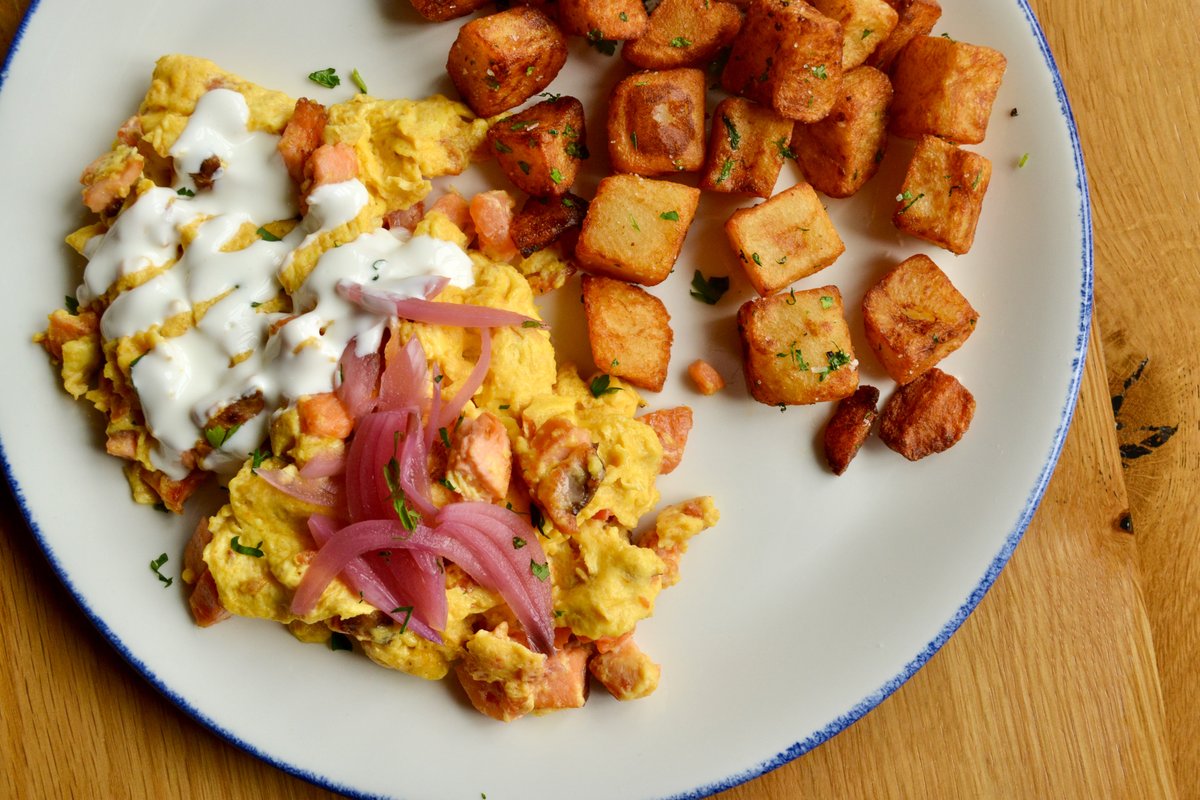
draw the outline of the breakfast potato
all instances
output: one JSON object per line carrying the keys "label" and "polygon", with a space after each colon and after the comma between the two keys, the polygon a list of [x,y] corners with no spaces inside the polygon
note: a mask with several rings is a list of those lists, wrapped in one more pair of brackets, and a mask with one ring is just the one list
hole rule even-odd
{"label": "breakfast potato", "polygon": [[977,144],[984,140],[992,107],[1006,67],[1005,55],[991,48],[955,41],[945,37],[921,36],[913,39],[898,55],[892,73],[894,93],[890,132],[904,138],[917,139],[926,134],[938,136],[960,144]]}
{"label": "breakfast potato", "polygon": [[810,4],[823,14],[841,24],[843,32],[843,70],[850,70],[863,64],[871,53],[890,35],[899,20],[895,9],[884,0],[811,0]]}
{"label": "breakfast potato", "polygon": [[741,14],[735,5],[709,0],[663,0],[650,14],[648,26],[642,36],[625,44],[621,53],[623,59],[634,66],[647,69],[668,69],[687,66],[700,66],[712,60],[720,49],[729,45],[741,27]]}
{"label": "breakfast potato", "polygon": [[562,33],[546,15],[534,8],[520,6],[469,21],[462,27],[449,52],[447,68],[451,81],[472,111],[482,117],[490,117],[521,104],[547,86],[556,77],[566,60],[566,44]]}
{"label": "breakfast potato", "polygon": [[854,354],[848,327],[843,314],[842,298],[836,286],[830,285],[816,289],[749,300],[738,311],[738,327],[742,343],[745,371],[749,393],[759,402],[770,405],[809,404],[840,399],[853,394],[858,385],[858,362]]}
{"label": "breakfast potato", "polygon": [[663,459],[660,469],[660,474],[668,474],[676,468],[682,459],[690,431],[693,425],[693,412],[689,406],[679,406],[673,408],[656,410],[637,418],[653,429],[663,447]]}
{"label": "breakfast potato", "polygon": [[613,175],[602,180],[586,214],[575,252],[576,258],[582,268],[590,272],[646,285],[654,285],[663,281],[672,270],[698,205],[700,190],[677,183],[648,179],[633,175]]}
{"label": "breakfast potato", "polygon": [[951,143],[932,136],[923,136],[917,146],[906,173],[892,221],[899,229],[958,254],[967,253],[972,245],[984,197],[988,187],[992,170],[991,162],[984,156],[960,148]]}
{"label": "breakfast potato", "polygon": [[598,369],[648,390],[661,391],[666,378],[673,338],[669,315],[661,301],[641,288],[620,280],[590,275],[582,279],[583,298],[589,338],[594,361]]}
{"label": "breakfast potato", "polygon": [[514,244],[523,256],[527,257],[557,241],[567,231],[582,224],[588,208],[587,200],[570,193],[558,198],[529,198],[520,211],[515,214],[510,227],[510,234]]}
{"label": "breakfast potato", "polygon": [[807,3],[788,0],[751,0],[745,21],[733,43],[729,58],[722,73],[721,84],[727,91],[761,102],[785,117],[806,122],[817,121],[828,113],[836,98],[842,75],[842,29],[838,22],[823,15]]}
{"label": "breakfast potato", "polygon": [[897,54],[915,37],[929,35],[941,15],[941,8],[937,0],[885,0],[898,13],[898,20],[890,35],[885,38],[868,56],[866,63],[885,72],[889,71]]}
{"label": "breakfast potato", "polygon": [[880,420],[879,437],[888,447],[912,461],[946,450],[958,442],[971,423],[975,409],[975,401],[971,393],[954,377],[934,367],[896,391],[885,405]]}
{"label": "breakfast potato", "polygon": [[558,20],[564,33],[586,37],[591,41],[636,39],[644,34],[648,24],[648,16],[641,0],[558,0]]}
{"label": "breakfast potato", "polygon": [[648,176],[698,170],[704,161],[704,118],[706,85],[703,70],[681,67],[673,70],[636,72],[619,82],[611,94],[608,115],[609,152],[614,169]]}
{"label": "breakfast potato", "polygon": [[830,265],[844,252],[845,247],[815,191],[810,185],[802,183],[783,192],[756,206],[735,211],[726,222],[725,229],[729,242],[755,289],[763,296],[772,294],[801,278],[813,274]]}
{"label": "breakfast potato", "polygon": [[915,255],[897,266],[866,292],[862,305],[866,338],[890,376],[901,385],[910,382],[961,346],[974,331],[979,315],[938,266],[925,255]]}
{"label": "breakfast potato", "polygon": [[832,417],[826,426],[823,436],[823,443],[826,459],[832,471],[838,475],[842,475],[868,437],[877,414],[877,405],[880,393],[877,388],[865,384],[859,386],[854,394],[839,401]]}
{"label": "breakfast potato", "polygon": [[887,76],[874,68],[861,66],[846,73],[843,78],[842,90],[831,112],[825,119],[810,124],[796,123],[791,141],[792,150],[808,181],[816,189],[831,197],[847,197],[854,194],[875,174],[886,150],[887,136],[887,109],[892,97],[892,88]]}
{"label": "breakfast potato", "polygon": [[770,197],[788,153],[788,145],[794,122],[775,113],[771,108],[740,97],[728,97],[721,101],[714,111],[704,168],[701,177],[701,189],[713,191],[750,194],[765,198]]}
{"label": "breakfast potato", "polygon": [[574,183],[581,160],[588,156],[583,104],[575,97],[561,96],[546,100],[493,124],[488,132],[488,144],[505,174],[520,190],[537,197],[557,197],[565,194]]}
{"label": "breakfast potato", "polygon": [[413,7],[421,16],[428,20],[438,22],[465,16],[489,4],[489,0],[410,0]]}

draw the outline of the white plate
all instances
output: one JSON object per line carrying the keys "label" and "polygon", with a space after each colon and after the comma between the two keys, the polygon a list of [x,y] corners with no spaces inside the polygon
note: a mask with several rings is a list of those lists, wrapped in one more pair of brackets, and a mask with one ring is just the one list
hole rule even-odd
{"label": "white plate", "polygon": [[[847,297],[851,327],[861,332],[860,295],[891,265],[916,252],[931,254],[982,314],[977,333],[943,365],[975,394],[979,411],[960,445],[913,465],[872,440],[840,479],[823,468],[817,443],[829,406],[778,410],[749,400],[739,371],[734,314],[750,291],[743,277],[715,308],[687,296],[692,270],[737,274],[719,225],[734,204],[707,199],[674,275],[654,291],[668,303],[676,335],[669,386],[652,404],[691,403],[697,420],[684,466],[661,483],[665,502],[711,492],[724,513],[721,525],[697,539],[682,564],[683,581],[661,597],[656,616],[639,627],[639,644],[664,665],[661,688],[650,699],[621,705],[596,691],[584,710],[500,725],[477,715],[448,685],[430,684],[376,667],[360,656],[297,643],[278,625],[237,619],[208,630],[193,628],[178,584],[165,592],[147,563],[166,550],[166,574],[177,575],[189,523],[132,504],[117,461],[105,456],[97,416],[65,396],[45,355],[29,338],[77,283],[79,266],[61,240],[83,217],[76,178],[136,106],[157,55],[169,52],[200,54],[262,85],[333,102],[353,89],[324,90],[305,79],[316,68],[358,69],[379,97],[452,93],[442,65],[458,24],[422,24],[403,0],[348,3],[141,2],[71,3],[46,1],[33,12],[5,75],[0,101],[0,141],[6,161],[0,192],[0,240],[6,244],[6,286],[0,297],[0,347],[11,388],[0,395],[0,442],[9,480],[51,562],[91,619],[148,680],[207,727],[279,767],[341,792],[402,797],[696,797],[754,777],[814,747],[865,714],[926,662],[977,604],[1015,547],[1046,486],[1069,424],[1082,370],[1092,294],[1090,219],[1081,152],[1058,72],[1026,0],[948,0],[936,32],[1001,49],[1009,64],[982,151],[996,168],[972,253],[959,258],[896,233],[888,220],[909,146],[894,139],[882,171],[858,198],[828,204],[848,251],[833,267],[798,284],[803,289],[836,282]],[[589,111],[591,150],[604,151],[602,97],[625,67],[574,41],[568,67],[550,89],[580,95]],[[710,399],[690,392],[683,369],[702,354],[725,372],[731,387]],[[557,335],[579,354],[576,298],[569,289],[560,296]],[[890,392],[891,384],[856,333],[864,380]]]}

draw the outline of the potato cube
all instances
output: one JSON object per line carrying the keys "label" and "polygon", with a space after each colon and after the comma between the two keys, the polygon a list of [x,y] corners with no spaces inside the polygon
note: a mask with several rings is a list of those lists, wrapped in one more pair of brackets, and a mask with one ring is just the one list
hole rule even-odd
{"label": "potato cube", "polygon": [[887,136],[887,108],[892,98],[892,88],[887,76],[871,67],[862,66],[847,72],[843,78],[842,90],[831,112],[825,119],[810,124],[796,123],[791,142],[793,152],[807,179],[814,188],[831,197],[847,197],[855,193],[875,174],[886,150]]}
{"label": "potato cube", "polygon": [[904,138],[917,139],[927,133],[962,144],[977,144],[984,140],[992,107],[1006,67],[1004,55],[991,48],[955,41],[945,37],[920,36],[913,39],[897,57],[892,74],[894,93],[890,131]]}
{"label": "potato cube", "polygon": [[565,33],[586,37],[592,42],[635,39],[643,35],[648,23],[648,16],[641,0],[558,0],[558,19]]}
{"label": "potato cube", "polygon": [[911,382],[900,387],[887,402],[881,415],[879,436],[887,446],[912,461],[946,450],[958,442],[969,427],[975,410],[975,401],[971,393],[955,378],[934,367]]}
{"label": "potato cube", "polygon": [[518,188],[535,197],[556,197],[565,194],[575,181],[581,159],[588,157],[583,106],[577,98],[567,96],[548,99],[492,125],[488,132],[488,142],[502,170]]}
{"label": "potato cube", "polygon": [[639,417],[639,420],[650,426],[654,430],[662,445],[664,454],[660,469],[660,474],[668,474],[674,470],[682,460],[690,431],[693,425],[693,412],[689,406],[679,406],[673,408],[656,410]]}
{"label": "potato cube", "polygon": [[696,210],[700,190],[677,183],[647,179],[634,175],[613,175],[602,180],[587,212],[575,253],[577,261],[587,271],[647,285],[659,284],[670,274]]}
{"label": "potato cube", "polygon": [[929,241],[957,254],[968,253],[973,241],[984,197],[989,184],[992,168],[990,161],[982,155],[964,150],[950,143],[932,136],[924,136],[916,147],[897,200],[893,221],[898,228],[912,235]]}
{"label": "potato cube", "polygon": [[488,4],[490,0],[411,0],[412,7],[424,18],[431,21],[444,21],[470,14]]}
{"label": "potato cube", "polygon": [[642,36],[623,45],[621,54],[623,59],[634,66],[647,69],[668,69],[687,66],[700,66],[712,60],[720,49],[729,45],[741,27],[741,14],[733,4],[709,0],[662,0],[649,17],[649,24]]}
{"label": "potato cube", "polygon": [[858,362],[854,355],[849,330],[843,315],[842,297],[836,286],[831,286],[756,299],[746,302],[738,311],[738,327],[742,342],[746,378],[750,394],[759,402],[770,405],[809,404],[839,399],[853,394],[858,385]]}
{"label": "potato cube", "polygon": [[505,11],[472,20],[463,25],[449,51],[447,70],[454,85],[467,104],[479,116],[490,117],[521,104],[547,86],[556,76],[566,60],[565,37],[543,12],[527,7],[514,7]]}
{"label": "potato cube", "polygon": [[731,245],[754,287],[763,297],[772,294],[801,278],[813,274],[830,265],[844,252],[845,247],[816,193],[809,184],[799,184],[756,206],[735,211],[726,222],[725,229]]}
{"label": "potato cube", "polygon": [[960,347],[974,331],[979,315],[936,264],[925,255],[916,255],[899,264],[865,294],[862,305],[866,338],[890,376],[900,384],[908,383]]}
{"label": "potato cube", "polygon": [[689,68],[637,72],[625,78],[614,88],[610,100],[608,118],[609,151],[613,166],[617,171],[648,175],[666,174],[699,169],[704,159],[704,119],[706,84],[703,70]]}
{"label": "potato cube", "polygon": [[941,15],[941,8],[937,0],[886,0],[898,14],[898,21],[890,35],[880,43],[868,57],[866,63],[885,72],[889,71],[897,54],[915,37],[929,35]]}
{"label": "potato cube", "polygon": [[788,144],[794,123],[766,107],[741,97],[729,97],[721,101],[714,111],[706,158],[700,188],[713,191],[750,194],[765,198],[770,197],[788,152]]}
{"label": "potato cube", "polygon": [[589,337],[594,362],[599,369],[648,390],[661,391],[666,378],[673,338],[669,315],[661,301],[641,288],[620,280],[588,275],[582,279],[583,298]]}
{"label": "potato cube", "polygon": [[510,234],[514,244],[523,256],[527,257],[557,241],[567,230],[581,225],[588,207],[587,200],[569,193],[560,198],[529,198],[523,207],[514,217],[510,226]]}
{"label": "potato cube", "polygon": [[824,432],[823,441],[826,460],[835,474],[842,475],[867,438],[877,416],[878,388],[863,384],[852,395],[839,401],[835,411]]}
{"label": "potato cube", "polygon": [[843,70],[849,70],[862,65],[879,44],[888,38],[898,21],[898,13],[884,0],[811,0],[811,4],[824,15],[839,22],[843,30]]}
{"label": "potato cube", "polygon": [[728,91],[761,102],[787,118],[808,122],[824,118],[835,101],[842,77],[842,28],[836,21],[824,16],[806,3],[789,0],[751,0],[743,26],[735,39],[721,79],[722,86]]}

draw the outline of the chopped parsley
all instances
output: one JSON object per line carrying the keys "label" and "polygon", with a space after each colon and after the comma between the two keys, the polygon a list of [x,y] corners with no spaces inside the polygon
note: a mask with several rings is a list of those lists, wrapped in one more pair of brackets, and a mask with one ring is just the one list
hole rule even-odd
{"label": "chopped parsley", "polygon": [[330,650],[335,651],[343,650],[344,651],[353,651],[351,639],[342,633],[334,632],[330,636],[329,645]]}
{"label": "chopped parsley", "polygon": [[573,141],[567,144],[565,150],[568,156],[581,160],[586,160],[590,155],[586,146]]}
{"label": "chopped parsley", "polygon": [[233,426],[227,427],[219,425],[214,425],[204,430],[205,439],[214,449],[219,448],[235,434],[240,429],[241,425],[239,424]]}
{"label": "chopped parsley", "polygon": [[786,136],[782,136],[774,142],[781,159],[796,159],[796,155],[790,148]]}
{"label": "chopped parsley", "polygon": [[784,302],[788,305],[796,305],[796,301],[795,292],[794,288],[789,290],[789,298]]}
{"label": "chopped parsley", "polygon": [[632,146],[635,150],[639,148],[638,144],[638,140],[636,131],[631,131],[629,136]]}
{"label": "chopped parsley", "polygon": [[552,181],[556,184],[560,184],[563,180],[563,176],[561,172],[556,168],[551,168],[549,174]]}
{"label": "chopped parsley", "polygon": [[518,536],[512,536],[512,544],[515,549],[520,549],[526,546],[527,542],[522,538]]}
{"label": "chopped parsley", "polygon": [[685,48],[691,46],[692,42],[683,36],[677,36],[670,40],[669,45],[674,48]]}
{"label": "chopped parsley", "polygon": [[556,101],[562,97],[561,93],[542,92],[537,95],[539,97],[543,97],[552,102]]}
{"label": "chopped parsley", "polygon": [[730,277],[716,276],[706,279],[700,270],[696,270],[691,284],[690,296],[710,305],[715,305],[729,288],[730,284]]}
{"label": "chopped parsley", "polygon": [[821,296],[819,301],[822,308],[825,309],[829,309],[833,307],[834,303],[832,296]]}
{"label": "chopped parsley", "polygon": [[629,218],[630,225],[636,232],[641,232],[640,226],[635,218],[630,213]]}
{"label": "chopped parsley", "polygon": [[188,197],[195,197],[195,192],[187,187],[182,187],[177,190],[177,194],[181,196]]}
{"label": "chopped parsley", "polygon": [[615,54],[617,41],[602,38],[602,35],[599,30],[594,29],[589,31],[586,38],[588,45],[592,47],[604,55],[611,56]]}
{"label": "chopped parsley", "polygon": [[897,199],[899,202],[908,201],[906,205],[897,212],[897,214],[903,214],[909,210],[914,204],[925,196],[923,192],[915,196],[912,195],[911,191],[905,190]]}
{"label": "chopped parsley", "polygon": [[811,68],[810,70],[815,77],[820,80],[826,80],[828,77],[826,66],[822,64]]}
{"label": "chopped parsley", "polygon": [[752,261],[757,265],[761,267],[763,265],[760,257],[757,252],[752,252],[751,257]]}
{"label": "chopped parsley", "polygon": [[235,535],[230,542],[231,549],[237,553],[257,558],[262,558],[265,554],[261,549],[262,541],[253,547],[240,544],[239,537]]}
{"label": "chopped parsley", "polygon": [[1029,153],[1024,153],[1020,158],[1017,163],[1017,167],[1022,168],[1026,165],[1029,159]]}
{"label": "chopped parsley", "polygon": [[396,431],[394,435],[394,444],[393,455],[384,468],[384,477],[390,493],[393,509],[406,531],[414,532],[419,515],[408,508],[405,494],[400,485],[400,466],[396,456],[399,448],[400,432]]}
{"label": "chopped parsley", "polygon": [[535,577],[542,581],[546,581],[550,575],[550,571],[548,563],[539,563],[531,559],[530,564],[530,571]]}
{"label": "chopped parsley", "polygon": [[529,128],[535,124],[535,122],[530,120],[512,120],[509,125],[509,129],[512,131],[523,131]]}
{"label": "chopped parsley", "polygon": [[972,190],[976,189],[980,183],[982,174],[982,169],[976,175],[971,186]]}
{"label": "chopped parsley", "polygon": [[332,89],[340,85],[340,79],[333,67],[330,67],[309,73],[308,77],[310,80],[324,87]]}
{"label": "chopped parsley", "polygon": [[511,147],[498,139],[493,142],[495,151],[500,154],[508,154],[513,152]]}
{"label": "chopped parsley", "polygon": [[362,94],[369,94],[368,88],[365,82],[357,68],[354,68],[351,73],[351,80]]}
{"label": "chopped parsley", "polygon": [[594,398],[599,398],[605,395],[621,391],[621,387],[616,387],[610,386],[611,379],[608,374],[600,374],[593,378],[590,384],[590,391]]}
{"label": "chopped parsley", "polygon": [[413,613],[414,608],[411,604],[407,606],[398,606],[391,611],[392,615],[404,614],[404,618],[398,633],[403,634],[406,630]]}
{"label": "chopped parsley", "polygon": [[782,359],[786,358],[791,360],[797,369],[803,372],[807,372],[810,368],[796,342],[793,341],[788,351],[777,353],[776,357]]}
{"label": "chopped parsley", "polygon": [[64,297],[64,303],[65,309],[70,315],[74,316],[78,314],[79,304],[76,297],[68,295]]}
{"label": "chopped parsley", "polygon": [[620,12],[618,16],[621,21],[624,22],[628,22],[628,15],[624,12]]}
{"label": "chopped parsley", "polygon": [[1019,114],[1018,109],[1015,107],[1011,109],[1010,114],[1011,117],[1017,117]]}
{"label": "chopped parsley", "polygon": [[526,68],[525,73],[526,76],[533,76],[535,69],[533,65],[531,65]]}
{"label": "chopped parsley", "polygon": [[543,323],[537,320],[531,319],[522,322],[522,328],[539,328],[543,326]]}
{"label": "chopped parsley", "polygon": [[718,175],[715,180],[715,183],[721,183],[730,177],[734,164],[733,159],[727,158],[724,162]]}
{"label": "chopped parsley", "polygon": [[448,432],[446,427],[440,427],[438,430],[439,436],[444,445],[449,449],[451,445]]}
{"label": "chopped parsley", "polygon": [[571,208],[575,208],[575,203],[573,199],[569,197],[563,197],[561,202],[564,207]]}
{"label": "chopped parsley", "polygon": [[776,264],[781,265],[785,264],[788,260],[788,256],[784,255],[775,262]]}
{"label": "chopped parsley", "polygon": [[873,29],[863,29],[860,40],[864,40],[873,34]]}
{"label": "chopped parsley", "polygon": [[539,507],[531,503],[529,510],[532,525],[541,535],[546,535],[544,530],[545,520]]}
{"label": "chopped parsley", "polygon": [[266,459],[272,455],[270,450],[259,447],[249,454],[252,461],[252,469],[258,469]]}
{"label": "chopped parsley", "polygon": [[531,165],[524,161],[518,161],[517,164],[519,168],[525,175],[529,175],[531,170]]}
{"label": "chopped parsley", "polygon": [[723,114],[722,121],[726,129],[731,150],[737,150],[740,145],[740,134],[732,121],[727,115]]}
{"label": "chopped parsley", "polygon": [[440,484],[447,489],[452,492],[456,492],[457,494],[457,489],[451,481],[447,478],[443,478],[439,480]]}
{"label": "chopped parsley", "polygon": [[164,584],[164,588],[171,586],[173,582],[173,578],[165,576],[161,573],[160,568],[169,560],[167,554],[164,552],[157,558],[149,562],[149,567],[155,574],[160,581]]}
{"label": "chopped parsley", "polygon": [[663,220],[670,221],[679,221],[680,218],[678,212],[674,210],[660,213],[659,218]]}
{"label": "chopped parsley", "polygon": [[276,236],[264,227],[259,227],[256,232],[257,234],[262,240],[270,242],[276,242],[281,241],[280,237]]}
{"label": "chopped parsley", "polygon": [[833,371],[841,367],[849,364],[851,360],[850,356],[843,350],[839,348],[839,350],[827,352],[826,355],[830,371]]}
{"label": "chopped parsley", "polygon": [[490,91],[497,91],[501,85],[499,80],[492,75],[487,74],[484,79],[485,84]]}

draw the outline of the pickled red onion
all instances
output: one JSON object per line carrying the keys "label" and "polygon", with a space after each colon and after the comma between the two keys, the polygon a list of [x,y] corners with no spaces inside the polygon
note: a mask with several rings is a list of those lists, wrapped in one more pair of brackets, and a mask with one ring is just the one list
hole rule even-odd
{"label": "pickled red onion", "polygon": [[327,478],[306,478],[279,470],[258,468],[254,470],[255,474],[275,488],[292,497],[317,506],[332,509],[336,508],[342,499],[342,493],[339,487]]}
{"label": "pickled red onion", "polygon": [[434,301],[419,298],[405,297],[385,289],[371,288],[346,280],[340,280],[335,287],[339,295],[371,312],[430,324],[463,327],[497,327],[533,323],[538,327],[544,327],[544,323],[516,312],[484,306]]}

